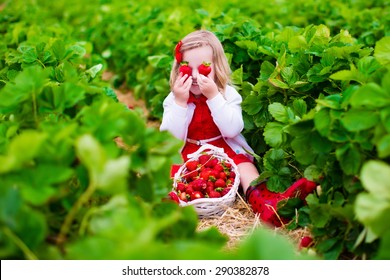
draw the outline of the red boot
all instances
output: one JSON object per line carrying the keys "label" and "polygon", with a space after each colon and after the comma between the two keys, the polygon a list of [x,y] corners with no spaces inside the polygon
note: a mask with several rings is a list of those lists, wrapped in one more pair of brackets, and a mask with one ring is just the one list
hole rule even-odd
{"label": "red boot", "polygon": [[257,186],[253,186],[249,187],[246,193],[246,200],[251,206],[254,212],[259,214],[261,220],[268,224],[278,227],[289,222],[289,219],[282,217],[277,214],[277,206],[278,202],[287,199],[295,197],[298,197],[304,201],[307,195],[314,191],[316,184],[304,178],[297,181],[291,186],[283,193],[278,193],[272,192],[268,190],[266,185],[266,181],[261,182]]}

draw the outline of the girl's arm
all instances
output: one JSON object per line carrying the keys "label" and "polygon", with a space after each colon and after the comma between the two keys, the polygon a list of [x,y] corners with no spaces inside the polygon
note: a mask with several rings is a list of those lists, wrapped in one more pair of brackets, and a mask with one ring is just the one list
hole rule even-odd
{"label": "girl's arm", "polygon": [[212,116],[214,121],[220,130],[223,137],[232,138],[240,134],[244,127],[244,121],[243,121],[241,105],[242,99],[241,95],[232,87],[228,86],[225,94],[226,100],[220,93],[215,97],[206,101],[211,111]]}
{"label": "girl's arm", "polygon": [[186,108],[180,106],[175,102],[173,93],[171,92],[165,99],[163,103],[163,107],[164,111],[163,113],[162,122],[160,126],[160,131],[168,131],[173,134],[176,138],[184,140],[186,136],[187,129],[188,115],[188,107]]}

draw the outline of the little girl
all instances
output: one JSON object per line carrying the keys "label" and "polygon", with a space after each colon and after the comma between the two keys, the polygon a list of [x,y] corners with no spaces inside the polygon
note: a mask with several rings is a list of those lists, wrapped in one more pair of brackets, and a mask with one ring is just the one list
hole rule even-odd
{"label": "little girl", "polygon": [[[171,72],[170,81],[171,91],[163,103],[164,111],[160,131],[168,130],[176,137],[186,142],[180,151],[184,161],[188,160],[187,155],[197,151],[201,145],[206,143],[223,148],[225,153],[236,163],[240,174],[241,186],[248,202],[255,213],[259,213],[260,219],[275,226],[281,226],[285,221],[276,214],[277,203],[281,200],[293,197],[298,197],[304,200],[307,195],[314,190],[315,184],[303,178],[291,186],[286,192],[280,194],[267,191],[266,182],[262,182],[254,187],[250,185],[259,175],[254,163],[254,158],[247,152],[254,152],[241,134],[244,127],[241,105],[242,97],[231,84],[230,79],[231,71],[222,45],[218,38],[211,32],[204,30],[199,30],[189,34],[178,43],[175,49],[175,59]],[[207,76],[200,74],[199,70],[202,64],[210,65],[211,71]],[[183,73],[178,70],[184,64],[191,68],[190,73]]]}

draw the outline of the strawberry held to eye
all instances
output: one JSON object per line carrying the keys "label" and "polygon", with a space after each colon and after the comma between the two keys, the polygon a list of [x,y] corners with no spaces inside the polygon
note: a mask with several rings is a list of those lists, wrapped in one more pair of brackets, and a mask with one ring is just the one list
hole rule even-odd
{"label": "strawberry held to eye", "polygon": [[188,77],[192,76],[192,71],[191,67],[189,67],[187,62],[185,61],[184,61],[180,63],[179,73],[180,71],[183,75],[183,77],[186,73],[188,76]]}
{"label": "strawberry held to eye", "polygon": [[198,68],[198,72],[203,75],[205,76],[209,75],[211,71],[211,66],[210,68],[211,63],[205,62],[203,62]]}

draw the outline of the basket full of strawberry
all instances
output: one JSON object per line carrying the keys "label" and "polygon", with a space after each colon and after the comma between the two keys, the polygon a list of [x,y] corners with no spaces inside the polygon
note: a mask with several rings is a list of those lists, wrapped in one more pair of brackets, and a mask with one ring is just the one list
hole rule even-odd
{"label": "basket full of strawberry", "polygon": [[184,163],[174,175],[173,189],[170,195],[177,197],[180,206],[186,206],[193,205],[196,211],[200,217],[206,217],[216,215],[220,215],[229,207],[234,203],[240,181],[238,170],[236,164],[226,155],[222,149],[209,144],[201,146],[195,153],[188,156],[189,160]]}

